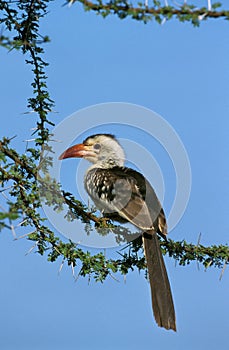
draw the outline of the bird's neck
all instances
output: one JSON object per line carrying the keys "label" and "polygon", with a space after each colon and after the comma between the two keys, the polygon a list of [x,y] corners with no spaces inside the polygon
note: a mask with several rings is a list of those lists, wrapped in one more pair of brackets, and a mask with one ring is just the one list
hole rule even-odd
{"label": "bird's neck", "polygon": [[112,158],[108,158],[109,159],[103,159],[99,161],[94,164],[89,168],[90,170],[96,168],[106,169],[110,169],[118,166],[119,167],[123,167],[124,165],[124,160]]}

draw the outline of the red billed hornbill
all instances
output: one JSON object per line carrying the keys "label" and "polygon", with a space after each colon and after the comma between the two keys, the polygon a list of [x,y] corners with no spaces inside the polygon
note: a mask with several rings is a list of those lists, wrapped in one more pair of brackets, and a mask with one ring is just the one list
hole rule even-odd
{"label": "red billed hornbill", "polygon": [[125,158],[123,149],[115,137],[109,134],[97,134],[91,136],[84,140],[82,144],[75,145],[67,149],[58,159],[63,159],[73,157],[82,157],[94,164],[87,171],[85,177],[85,186],[86,190],[98,209],[107,217],[115,217],[115,220],[122,222],[126,220],[142,230],[142,234],[151,290],[153,311],[157,324],[162,327],[176,331],[176,324],[174,306],[169,281],[156,232],[163,236],[167,235],[167,228],[166,221],[163,209],[152,187],[142,174],[130,168],[124,167]]}

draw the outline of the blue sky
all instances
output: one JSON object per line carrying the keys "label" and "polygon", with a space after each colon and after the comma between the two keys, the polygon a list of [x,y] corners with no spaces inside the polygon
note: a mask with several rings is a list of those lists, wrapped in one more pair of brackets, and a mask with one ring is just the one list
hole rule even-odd
{"label": "blue sky", "polygon": [[[56,104],[53,119],[57,124],[79,109],[103,102],[126,102],[141,105],[158,113],[171,124],[181,138],[189,156],[192,174],[192,189],[189,204],[180,222],[170,234],[171,238],[196,243],[200,232],[202,233],[201,243],[205,245],[226,243],[228,239],[228,149],[228,82],[229,77],[228,60],[228,23],[222,20],[208,21],[197,28],[173,20],[161,26],[152,22],[146,25],[130,20],[121,21],[114,17],[103,19],[92,13],[84,13],[80,6],[62,7],[60,3],[53,3],[47,18],[42,23],[42,33],[50,35],[52,42],[46,46],[45,57],[50,64],[47,70],[49,91]],[[25,240],[14,241],[11,232],[5,231],[0,236],[0,322],[1,326],[0,345],[3,350],[90,349],[165,349],[169,348],[184,349],[227,349],[228,319],[228,269],[219,283],[220,270],[211,268],[206,271],[195,263],[187,267],[176,266],[173,260],[165,258],[173,291],[177,316],[177,334],[157,328],[152,316],[149,287],[143,273],[130,273],[125,281],[118,275],[119,283],[110,278],[101,285],[82,278],[74,282],[69,268],[65,265],[59,277],[58,272],[61,261],[51,264],[37,254],[25,255],[32,243]],[[22,115],[26,110],[26,99],[31,96],[30,82],[33,76],[19,54],[1,49],[1,94],[4,98],[1,104],[1,136],[18,136],[12,143],[23,152],[25,145],[23,141],[30,137],[30,130],[34,125],[33,115]],[[174,175],[168,171],[167,159],[155,144],[155,156],[164,172],[166,191],[174,193]],[[116,135],[124,138],[124,129],[114,128]],[[144,145],[145,139],[134,132],[132,136]],[[170,194],[165,201],[166,210],[171,203]],[[69,191],[72,181],[65,184]]]}

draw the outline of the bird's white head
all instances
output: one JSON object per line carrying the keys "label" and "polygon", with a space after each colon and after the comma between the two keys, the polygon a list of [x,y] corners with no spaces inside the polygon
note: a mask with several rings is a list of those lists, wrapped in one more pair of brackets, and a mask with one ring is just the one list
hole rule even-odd
{"label": "bird's white head", "polygon": [[60,160],[67,158],[76,157],[80,157],[86,159],[94,164],[98,167],[106,168],[110,168],[116,166],[124,166],[125,156],[124,151],[120,144],[114,136],[110,134],[96,134],[91,136],[90,136],[84,140],[82,144],[78,144],[73,146],[69,148],[64,152],[63,152],[59,158]]}

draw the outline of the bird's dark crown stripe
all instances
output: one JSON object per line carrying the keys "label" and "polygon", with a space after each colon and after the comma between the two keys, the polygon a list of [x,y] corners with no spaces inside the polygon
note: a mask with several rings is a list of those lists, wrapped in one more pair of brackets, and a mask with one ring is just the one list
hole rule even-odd
{"label": "bird's dark crown stripe", "polygon": [[116,140],[116,137],[112,134],[104,134],[100,133],[102,134],[95,134],[88,137],[82,142],[85,143],[90,139],[92,139],[100,136],[104,136],[109,137]]}

